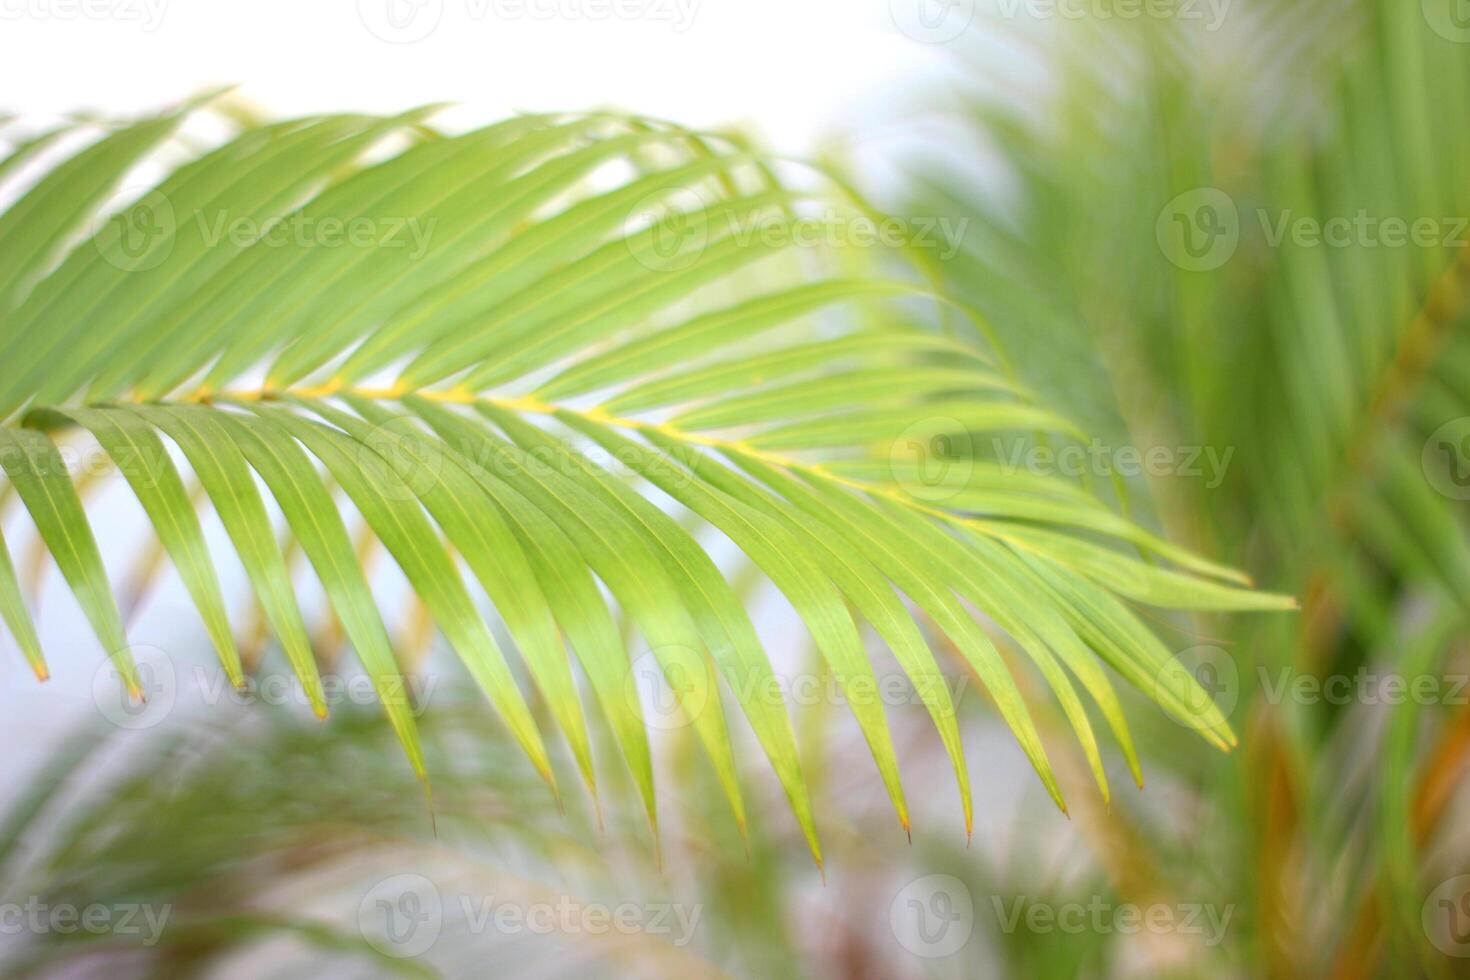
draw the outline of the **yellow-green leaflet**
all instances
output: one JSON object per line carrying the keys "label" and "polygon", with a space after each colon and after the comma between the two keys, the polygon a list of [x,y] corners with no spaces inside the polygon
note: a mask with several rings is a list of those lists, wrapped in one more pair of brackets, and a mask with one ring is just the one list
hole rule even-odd
{"label": "yellow-green leaflet", "polygon": [[91,431],[128,481],[153,524],[198,609],[230,682],[238,687],[243,683],[239,652],[236,648],[217,577],[204,541],[203,531],[177,470],[155,430],[134,414],[71,408],[66,415]]}
{"label": "yellow-green leaflet", "polygon": [[[306,476],[310,472],[318,490],[315,501],[305,497],[305,513],[313,520],[317,534],[331,531],[335,549],[344,559],[343,546],[350,544],[335,510],[302,450],[294,440],[299,439],[324,465],[357,506],[399,564],[482,689],[503,716],[510,730],[555,792],[555,781],[539,732],[499,648],[475,609],[444,547],[406,486],[385,467],[363,467],[357,444],[332,429],[276,408],[256,407],[259,418],[240,422],[286,467],[294,488],[309,486]],[[365,606],[369,598],[364,581],[356,591]],[[302,537],[303,545],[311,555],[312,537]]]}
{"label": "yellow-green leaflet", "polygon": [[288,572],[263,503],[247,463],[226,425],[229,420],[218,414],[190,406],[170,407],[139,406],[128,409],[104,410],[134,414],[160,429],[179,445],[208,494],[239,555],[259,599],[317,716],[326,716],[327,710],[315,658],[298,608]]}
{"label": "yellow-green leaflet", "polygon": [[[587,785],[595,796],[596,784],[586,726],[565,651],[560,644],[553,619],[534,585],[529,565],[509,529],[480,488],[451,455],[440,452],[411,427],[390,429],[381,419],[375,427],[342,411],[320,406],[319,413],[390,467],[423,503],[457,553],[463,557],[503,617],[551,711],[567,737]],[[378,464],[359,450],[359,463],[369,469]]]}
{"label": "yellow-green leaflet", "polygon": [[2,535],[0,535],[0,614],[37,677],[44,680],[50,677],[30,613],[26,606],[10,553]]}
{"label": "yellow-green leaflet", "polygon": [[15,488],[103,648],[113,662],[131,698],[142,699],[143,693],[98,547],[66,465],[55,445],[44,435],[29,429],[0,427],[0,465]]}
{"label": "yellow-green leaflet", "polygon": [[271,490],[318,575],[338,617],[378,691],[379,696],[416,772],[425,777],[423,760],[411,704],[389,640],[339,514],[320,477],[300,447],[281,430],[256,418],[230,418],[223,426]]}

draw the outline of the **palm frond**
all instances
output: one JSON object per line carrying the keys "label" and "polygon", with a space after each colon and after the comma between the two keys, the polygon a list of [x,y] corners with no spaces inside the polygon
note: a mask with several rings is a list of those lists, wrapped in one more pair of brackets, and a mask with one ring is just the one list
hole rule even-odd
{"label": "palm frond", "polygon": [[[202,151],[173,138],[207,108],[193,104],[108,131],[47,168],[0,216],[0,434],[7,477],[129,690],[140,693],[122,622],[82,501],[52,437],[81,426],[120,467],[197,607],[231,681],[244,671],[181,462],[218,516],[270,627],[318,713],[327,710],[310,638],[259,480],[318,579],[420,776],[427,777],[398,657],[335,494],[383,545],[527,756],[555,789],[543,733],[462,573],[483,586],[593,793],[597,783],[568,643],[655,819],[653,774],[640,704],[626,695],[632,659],[613,612],[627,616],[669,680],[743,827],[744,808],[720,685],[733,692],[819,860],[820,848],[790,721],[758,634],[710,550],[668,510],[674,502],[729,538],[792,604],[845,690],[900,820],[908,822],[898,766],[858,623],[866,620],[890,646],[929,710],[952,760],[970,826],[971,796],[957,730],[930,639],[942,635],[976,674],[1059,806],[1061,795],[1003,650],[1012,641],[1054,690],[1107,794],[1101,752],[1075,679],[1097,705],[1137,774],[1131,739],[1104,664],[1222,748],[1235,741],[1225,720],[1129,606],[1284,610],[1291,600],[1244,589],[1245,578],[1140,530],[1069,482],[1008,471],[980,445],[992,436],[1086,438],[1061,416],[1034,403],[973,319],[962,339],[917,323],[945,320],[956,304],[933,291],[901,250],[812,247],[768,224],[868,213],[833,181],[760,158],[739,140],[615,114],[522,115],[456,136],[431,128],[429,108],[389,118],[334,114],[245,127]],[[39,674],[46,670],[10,563],[0,565],[0,609]],[[8,160],[37,152],[22,138]],[[162,178],[130,186],[150,166]]]}

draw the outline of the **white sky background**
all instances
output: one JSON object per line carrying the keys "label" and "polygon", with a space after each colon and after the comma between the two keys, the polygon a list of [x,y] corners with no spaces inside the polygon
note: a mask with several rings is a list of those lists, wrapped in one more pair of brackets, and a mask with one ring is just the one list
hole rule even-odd
{"label": "white sky background", "polygon": [[[84,106],[131,112],[166,102],[209,82],[242,82],[246,94],[275,112],[395,109],[422,102],[453,100],[478,115],[613,105],[697,125],[755,122],[772,146],[787,153],[808,150],[814,137],[841,121],[871,115],[864,110],[941,58],[946,45],[917,42],[899,31],[887,0],[54,0],[0,0],[0,76],[7,110],[65,111]],[[910,17],[909,4],[931,4],[935,16],[970,19],[975,0],[893,0],[898,19]]]}

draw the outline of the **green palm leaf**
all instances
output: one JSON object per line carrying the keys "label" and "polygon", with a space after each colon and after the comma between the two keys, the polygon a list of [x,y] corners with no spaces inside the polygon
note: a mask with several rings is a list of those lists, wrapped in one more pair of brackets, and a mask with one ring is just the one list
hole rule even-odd
{"label": "green palm leaf", "polygon": [[[428,127],[429,109],[393,117],[321,116],[245,128],[202,152],[169,141],[203,109],[195,104],[108,133],[52,167],[0,215],[0,437],[6,474],[121,676],[137,688],[122,625],[81,500],[48,433],[81,425],[122,469],[200,613],[231,680],[240,681],[240,659],[180,463],[191,469],[244,565],[255,596],[318,712],[325,712],[319,670],[257,479],[269,491],[380,695],[417,772],[424,770],[398,658],[334,494],[337,489],[384,546],[537,770],[552,779],[544,738],[507,658],[467,589],[460,563],[483,587],[593,792],[591,740],[568,653],[574,654],[654,821],[653,771],[639,703],[627,695],[639,648],[622,643],[614,614],[625,615],[665,674],[744,827],[745,817],[722,685],[750,725],[819,861],[820,847],[788,710],[749,615],[709,547],[670,507],[683,508],[727,537],[793,605],[846,694],[901,821],[908,820],[898,766],[859,625],[870,623],[914,683],[952,759],[969,827],[971,794],[952,705],[930,643],[946,642],[974,670],[1059,806],[1061,794],[1003,651],[1014,645],[1050,684],[1107,794],[1101,751],[1082,694],[1095,702],[1137,776],[1137,758],[1105,664],[1218,745],[1232,744],[1230,728],[1129,607],[1285,609],[1291,601],[1242,589],[1243,576],[1157,539],[1069,482],[1007,471],[978,447],[996,433],[1084,438],[1063,416],[1037,405],[982,342],[913,325],[952,303],[923,286],[900,253],[802,245],[760,230],[803,213],[865,214],[835,181],[765,163],[736,140],[616,115],[524,115],[456,136]],[[39,674],[45,670],[8,556],[0,566],[0,611]],[[147,189],[108,201],[144,159],[167,173]],[[45,134],[15,145],[7,161],[45,151]]]}

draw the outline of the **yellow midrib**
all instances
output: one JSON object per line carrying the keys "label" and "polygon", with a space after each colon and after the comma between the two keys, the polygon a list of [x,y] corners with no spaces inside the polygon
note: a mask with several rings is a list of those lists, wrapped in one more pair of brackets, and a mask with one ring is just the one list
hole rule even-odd
{"label": "yellow midrib", "polygon": [[292,397],[310,400],[347,395],[378,401],[397,401],[410,394],[431,401],[465,405],[484,404],[523,414],[550,416],[560,413],[573,414],[594,423],[632,432],[652,431],[679,442],[711,449],[736,451],[782,470],[804,472],[867,495],[883,497],[917,512],[994,536],[1020,547],[1026,546],[989,522],[960,516],[922,503],[898,491],[835,474],[819,463],[809,463],[752,446],[742,440],[726,440],[687,431],[665,423],[654,423],[609,412],[599,406],[582,409],[545,401],[533,396],[500,397],[484,395],[463,387],[438,390],[418,390],[405,386],[383,388],[351,387],[335,381],[321,385],[296,388],[213,392],[201,391],[190,397],[195,401],[230,400],[252,401],[277,400]]}

